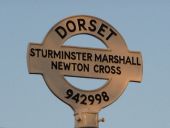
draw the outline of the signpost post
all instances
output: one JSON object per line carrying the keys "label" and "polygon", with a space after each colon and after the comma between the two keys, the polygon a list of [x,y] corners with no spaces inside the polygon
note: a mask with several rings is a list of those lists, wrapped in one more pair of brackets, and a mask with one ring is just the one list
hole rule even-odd
{"label": "signpost post", "polygon": [[[111,104],[118,99],[118,98],[123,92],[126,89],[128,82],[141,82],[142,76],[142,58],[140,52],[135,52],[129,51],[124,40],[117,30],[110,25],[106,22],[98,18],[91,16],[75,16],[64,19],[52,27],[44,39],[43,44],[30,43],[28,47],[28,52],[27,57],[28,67],[29,73],[34,74],[41,74],[43,77],[47,85],[54,95],[67,104],[74,110],[75,122],[75,128],[99,128],[98,122],[101,121],[98,117],[98,112],[103,108]],[[87,34],[95,37],[103,42],[107,49],[91,48],[84,48],[77,46],[76,47],[70,46],[65,46],[64,43],[70,38],[79,34]],[[105,79],[109,81],[103,86],[97,89],[93,90],[83,90],[73,86],[65,80],[64,76],[84,77],[88,78],[92,78]]]}

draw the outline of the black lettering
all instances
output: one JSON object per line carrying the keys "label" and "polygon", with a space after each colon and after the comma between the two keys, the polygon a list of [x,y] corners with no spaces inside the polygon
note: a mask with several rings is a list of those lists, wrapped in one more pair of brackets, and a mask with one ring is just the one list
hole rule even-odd
{"label": "black lettering", "polygon": [[105,67],[105,71],[106,73],[110,73],[110,68],[107,64]]}
{"label": "black lettering", "polygon": [[101,36],[104,37],[103,31],[104,33],[106,28],[107,30],[108,26],[106,26],[106,25],[102,23],[97,33]]}
{"label": "black lettering", "polygon": [[113,55],[109,55],[109,64],[110,62],[114,63],[113,58],[114,58]]}
{"label": "black lettering", "polygon": [[119,63],[119,60],[117,55],[115,55],[114,58],[114,63]]}
{"label": "black lettering", "polygon": [[58,52],[54,50],[54,58],[59,58],[60,60],[61,56],[61,51],[58,51]]}
{"label": "black lettering", "polygon": [[30,51],[30,53],[31,51],[30,56],[35,56],[34,48],[31,48]]}
{"label": "black lettering", "polygon": [[98,73],[100,71],[96,70],[98,69],[98,65],[94,65],[94,69],[93,67],[94,71],[94,72]]}
{"label": "black lettering", "polygon": [[132,63],[130,64],[134,65],[138,65],[135,63],[135,58],[133,56],[132,58]]}
{"label": "black lettering", "polygon": [[64,27],[60,26],[59,26],[55,29],[55,33],[56,31],[58,35],[63,39],[66,37],[67,33],[67,32]]}
{"label": "black lettering", "polygon": [[111,66],[111,73],[114,74],[115,74],[116,70],[115,72],[115,66]]}
{"label": "black lettering", "polygon": [[62,70],[63,70],[63,66],[62,68],[63,65],[63,62],[59,62],[55,61],[56,62],[52,61],[51,62],[51,69]]}
{"label": "black lettering", "polygon": [[76,26],[74,22],[70,20],[68,22],[67,20],[66,26],[67,28],[70,32],[74,32],[76,30]]}
{"label": "black lettering", "polygon": [[43,49],[35,49],[37,52],[37,57],[41,56],[40,55],[40,51]]}
{"label": "black lettering", "polygon": [[70,61],[70,52],[64,51],[63,50],[64,56],[64,58],[67,59],[67,57]]}
{"label": "black lettering", "polygon": [[71,59],[73,60],[77,59],[76,58],[75,52],[71,52]]}
{"label": "black lettering", "polygon": [[76,67],[75,69],[76,63],[72,63],[73,67],[73,71],[75,71]]}
{"label": "black lettering", "polygon": [[101,57],[102,59],[102,55],[101,54],[99,55],[95,54],[95,59],[96,63],[97,61],[101,62],[102,61]]}
{"label": "black lettering", "polygon": [[79,103],[82,104],[87,105],[86,100],[87,100],[87,96],[83,94],[80,96],[82,99],[83,100]]}
{"label": "black lettering", "polygon": [[131,61],[129,56],[127,56],[126,60],[126,64],[130,63],[129,64],[131,65]]}
{"label": "black lettering", "polygon": [[96,25],[94,24],[98,23],[94,20],[90,20],[90,24],[91,26],[87,28],[91,31],[95,31],[96,29]]}
{"label": "black lettering", "polygon": [[57,61],[53,62],[52,60],[51,62],[51,69],[57,69]]}
{"label": "black lettering", "polygon": [[100,73],[104,73],[104,66],[103,65],[99,65],[99,71]]}
{"label": "black lettering", "polygon": [[88,97],[88,101],[90,101],[90,105],[92,105],[94,103],[95,99],[96,98],[92,95],[89,95]]}
{"label": "black lettering", "polygon": [[87,72],[85,71],[89,72],[89,64],[85,65],[87,64],[83,64],[79,63],[77,65],[77,69],[78,71],[82,71]]}
{"label": "black lettering", "polygon": [[83,69],[83,65],[80,63],[78,63],[77,66],[78,71],[82,71]]}
{"label": "black lettering", "polygon": [[109,29],[111,33],[107,36],[109,37],[106,37],[106,40],[109,40],[112,35],[113,35],[117,36],[117,32],[116,34],[112,29]]}
{"label": "black lettering", "polygon": [[92,61],[92,54],[91,53],[87,53],[87,61]]}
{"label": "black lettering", "polygon": [[47,52],[48,50],[47,49],[43,50],[42,48],[41,52],[42,50],[42,57],[45,58],[47,57]]}
{"label": "black lettering", "polygon": [[48,50],[48,58],[53,58],[53,51],[52,50]]}
{"label": "black lettering", "polygon": [[137,56],[136,61],[137,59],[137,65],[141,65],[139,62],[139,58]]}
{"label": "black lettering", "polygon": [[77,56],[77,59],[80,60],[81,58],[81,52],[76,52]]}
{"label": "black lettering", "polygon": [[85,20],[83,19],[77,19],[79,28],[79,31],[83,30],[81,29],[84,28],[82,29],[87,30],[85,27]]}
{"label": "black lettering", "polygon": [[[119,56],[119,61],[120,65],[121,63],[126,64],[125,61],[125,56]],[[122,61],[124,62],[121,62]]]}
{"label": "black lettering", "polygon": [[107,55],[105,53],[103,56],[102,62],[108,62]]}
{"label": "black lettering", "polygon": [[64,63],[63,68],[64,66],[64,70],[68,70],[69,72],[70,68],[70,63]]}
{"label": "black lettering", "polygon": [[116,69],[117,69],[117,72],[116,72],[119,76],[121,73],[121,67],[118,66]]}
{"label": "black lettering", "polygon": [[101,94],[103,98],[103,100],[107,102],[107,100],[108,102],[110,98],[109,97],[107,93],[106,92],[102,92],[102,94]]}
{"label": "black lettering", "polygon": [[76,94],[72,97],[73,101],[74,99],[77,104],[79,101],[80,94],[78,93]]}
{"label": "black lettering", "polygon": [[87,54],[86,53],[82,53],[82,60],[85,61],[87,60],[87,55],[86,57]]}
{"label": "black lettering", "polygon": [[58,62],[58,68],[59,70],[63,70],[63,66],[62,68],[63,62]]}

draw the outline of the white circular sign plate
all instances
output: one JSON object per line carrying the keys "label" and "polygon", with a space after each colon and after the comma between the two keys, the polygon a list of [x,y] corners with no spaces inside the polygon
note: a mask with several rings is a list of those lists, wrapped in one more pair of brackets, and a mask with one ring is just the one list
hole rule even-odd
{"label": "white circular sign plate", "polygon": [[[110,25],[106,22],[98,18],[91,16],[75,16],[64,19],[52,27],[46,36],[42,44],[29,43],[28,52],[27,56],[29,73],[37,74],[41,74],[50,90],[60,99],[66,103],[70,106],[76,111],[87,111],[96,112],[114,102],[123,92],[127,86],[128,82],[131,81],[140,82],[142,78],[142,58],[140,52],[133,52],[129,51],[126,45],[124,40],[117,30]],[[87,34],[95,37],[103,42],[107,49],[91,48],[74,47],[70,46],[65,46],[64,43],[70,38],[79,34]],[[103,79],[107,79],[109,81],[103,86],[95,90],[89,90],[89,91],[80,89],[73,86],[65,80],[64,76],[69,76],[82,77]]]}

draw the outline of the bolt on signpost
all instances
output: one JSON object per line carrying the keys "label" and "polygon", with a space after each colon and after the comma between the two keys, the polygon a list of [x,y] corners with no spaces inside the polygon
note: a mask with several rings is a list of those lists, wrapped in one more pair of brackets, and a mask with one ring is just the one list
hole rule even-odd
{"label": "bolt on signpost", "polygon": [[[98,122],[105,120],[103,119],[98,119],[98,112],[103,108],[115,102],[127,87],[128,82],[141,82],[143,66],[142,65],[142,58],[140,52],[129,51],[124,40],[117,30],[110,25],[106,22],[98,18],[91,16],[75,16],[64,19],[52,27],[44,39],[42,44],[30,43],[28,47],[27,60],[29,73],[34,74],[41,74],[43,77],[47,85],[54,95],[67,104],[74,110],[75,122],[75,128],[98,128],[99,126]],[[91,48],[85,48],[77,46],[65,46],[64,43],[70,38],[79,34],[87,34],[95,37],[103,42],[107,49]],[[106,84],[99,88],[92,90],[83,90],[73,86],[65,80],[64,76],[84,77],[89,78],[105,79],[109,81]]]}

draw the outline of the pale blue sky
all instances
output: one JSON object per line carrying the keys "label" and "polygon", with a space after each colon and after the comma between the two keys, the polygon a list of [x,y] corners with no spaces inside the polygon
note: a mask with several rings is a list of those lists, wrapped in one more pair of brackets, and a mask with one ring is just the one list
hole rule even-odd
{"label": "pale blue sky", "polygon": [[105,20],[117,29],[124,38],[129,49],[135,51],[141,51],[143,57],[144,65],[143,79],[142,83],[129,83],[128,87],[121,97],[114,103],[100,112],[100,117],[106,117],[106,123],[100,123],[100,128],[170,128],[170,87],[169,83],[170,77],[170,22],[170,1],[166,0],[143,0],[139,1],[133,0],[125,1],[121,0],[117,1],[113,0],[52,0],[31,0],[27,1],[21,0],[0,0],[0,59],[1,57],[0,68],[1,75],[0,80],[0,128],[69,128],[74,127],[74,118],[72,109],[63,103],[52,94],[46,86],[44,81],[40,75],[30,75],[27,70],[26,53],[29,42],[36,42],[41,43],[46,34],[52,26],[64,18],[69,16],[85,14],[95,16]]}

